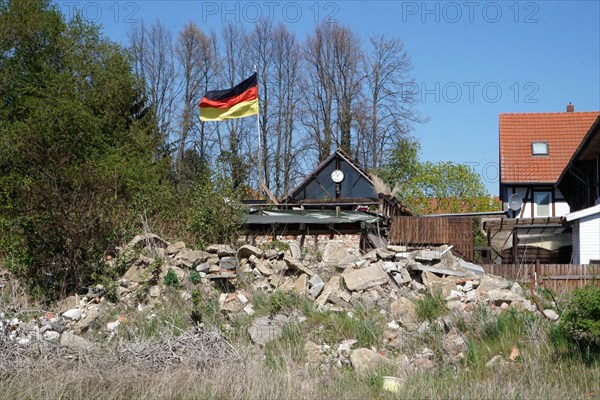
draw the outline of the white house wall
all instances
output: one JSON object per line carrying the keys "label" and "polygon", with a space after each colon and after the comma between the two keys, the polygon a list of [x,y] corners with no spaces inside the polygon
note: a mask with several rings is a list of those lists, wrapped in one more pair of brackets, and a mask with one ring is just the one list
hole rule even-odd
{"label": "white house wall", "polygon": [[600,260],[600,214],[598,213],[582,218],[579,223],[579,250],[580,255],[578,263],[581,264],[589,264],[591,260]]}
{"label": "white house wall", "polygon": [[[570,208],[567,202],[565,201],[555,201],[555,216],[563,216],[569,213],[570,212]],[[562,195],[559,197],[562,198]]]}
{"label": "white house wall", "polygon": [[[538,216],[537,210],[537,206],[534,201],[533,193],[541,191],[552,191],[552,188],[547,187],[525,186],[505,186],[503,192],[503,209],[508,211],[508,200],[513,193],[517,193],[520,194],[524,201],[521,209],[515,217],[520,218],[530,218]],[[556,188],[554,188],[554,207],[550,204],[550,216],[553,217],[564,216],[570,212],[570,208],[568,204],[565,200],[561,192]]]}

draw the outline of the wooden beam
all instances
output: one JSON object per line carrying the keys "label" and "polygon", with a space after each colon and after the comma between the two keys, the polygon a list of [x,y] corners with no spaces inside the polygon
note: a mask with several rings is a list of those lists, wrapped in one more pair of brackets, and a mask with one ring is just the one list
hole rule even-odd
{"label": "wooden beam", "polygon": [[260,185],[267,195],[272,203],[276,205],[278,205],[280,204],[274,196],[270,191],[266,185],[262,182],[260,182]]}

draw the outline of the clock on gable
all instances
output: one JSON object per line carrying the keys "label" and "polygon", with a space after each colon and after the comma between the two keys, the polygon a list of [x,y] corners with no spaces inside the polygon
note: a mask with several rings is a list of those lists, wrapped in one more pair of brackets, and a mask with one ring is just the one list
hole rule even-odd
{"label": "clock on gable", "polygon": [[332,178],[333,182],[338,183],[342,182],[344,178],[344,174],[341,170],[337,169],[331,173],[331,180]]}

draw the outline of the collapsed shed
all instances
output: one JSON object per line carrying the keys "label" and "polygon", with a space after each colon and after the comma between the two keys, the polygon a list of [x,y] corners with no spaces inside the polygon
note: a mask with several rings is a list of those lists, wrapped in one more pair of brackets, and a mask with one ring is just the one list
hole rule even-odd
{"label": "collapsed shed", "polygon": [[322,162],[285,196],[274,204],[248,203],[249,211],[244,228],[253,241],[257,235],[286,236],[300,236],[300,242],[303,247],[307,235],[319,236],[324,234],[331,240],[337,235],[353,235],[357,237],[361,250],[366,251],[372,247],[382,247],[387,232],[389,217],[414,214],[398,200],[388,195],[377,193],[374,182],[368,172],[359,167],[348,154],[338,148],[334,153]]}

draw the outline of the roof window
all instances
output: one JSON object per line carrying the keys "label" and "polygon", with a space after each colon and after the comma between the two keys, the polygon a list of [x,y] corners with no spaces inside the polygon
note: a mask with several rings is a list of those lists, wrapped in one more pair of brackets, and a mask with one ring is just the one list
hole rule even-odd
{"label": "roof window", "polygon": [[537,156],[543,156],[548,155],[548,143],[546,142],[533,142],[532,145],[532,155]]}

